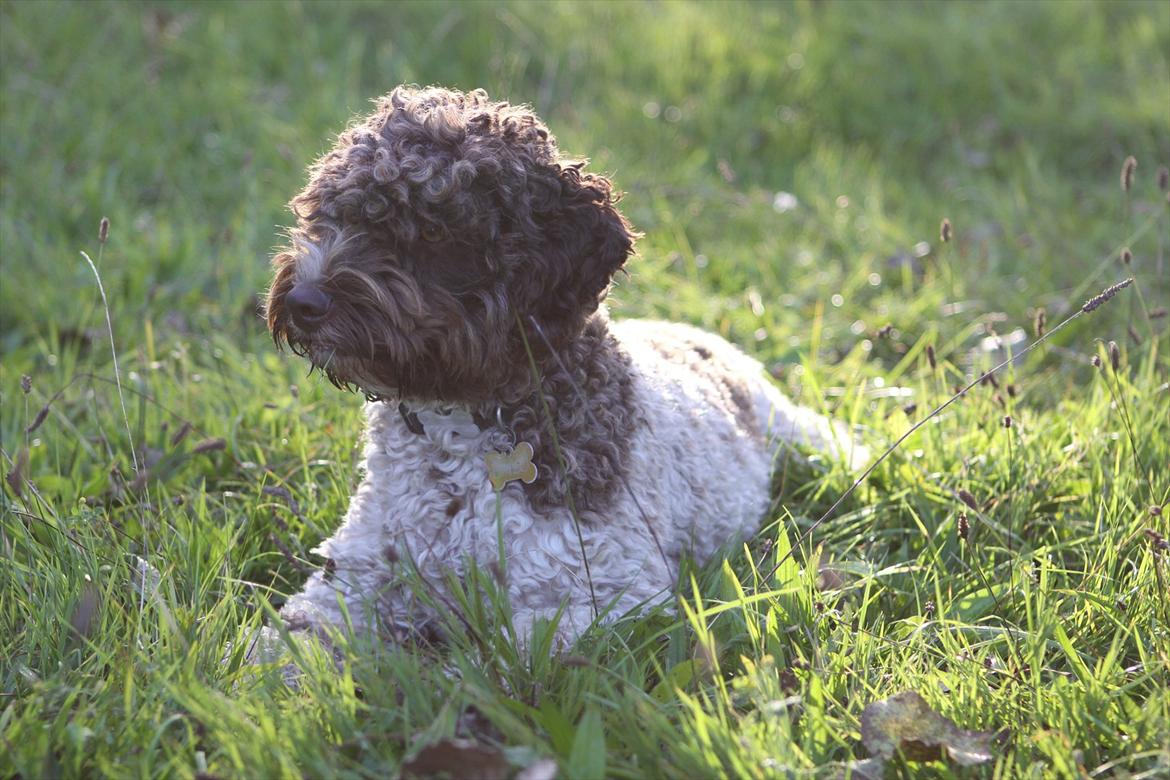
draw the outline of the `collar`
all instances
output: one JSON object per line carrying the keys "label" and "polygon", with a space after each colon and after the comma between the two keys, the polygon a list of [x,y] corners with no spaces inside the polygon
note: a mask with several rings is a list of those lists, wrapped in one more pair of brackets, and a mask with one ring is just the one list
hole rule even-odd
{"label": "collar", "polygon": [[[510,421],[513,415],[513,410],[506,410],[501,406],[495,406],[495,420],[491,419],[477,411],[472,413],[472,419],[477,427],[482,431],[486,431],[494,427],[507,432],[511,432]],[[414,434],[420,436],[425,435],[425,428],[416,411],[411,410],[405,402],[399,402],[398,411],[409,431]]]}

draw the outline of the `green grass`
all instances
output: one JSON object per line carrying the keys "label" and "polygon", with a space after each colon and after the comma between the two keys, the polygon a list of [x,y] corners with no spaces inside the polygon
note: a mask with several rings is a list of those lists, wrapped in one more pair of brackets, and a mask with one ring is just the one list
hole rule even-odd
{"label": "green grass", "polygon": [[[1170,772],[1170,562],[1165,506],[1170,495],[1170,339],[1164,310],[1170,303],[1170,211],[1155,172],[1170,159],[1170,4],[1111,2],[893,4],[801,2],[778,7],[711,4],[406,5],[5,3],[0,3],[0,443],[6,480],[0,512],[0,776],[388,777],[425,747],[456,735],[497,747],[515,769],[551,757],[564,778],[833,776],[864,755],[858,723],[865,704],[911,688],[963,728],[1010,732],[991,763],[966,771],[944,763],[893,762],[889,776],[1156,777]],[[288,197],[302,184],[303,168],[367,99],[409,81],[472,88],[537,106],[569,153],[588,155],[627,192],[624,211],[647,236],[612,300],[616,315],[679,318],[723,334],[766,362],[794,397],[865,425],[865,440],[878,451],[995,360],[994,333],[1019,353],[1042,306],[1050,328],[1100,289],[1130,274],[1137,284],[974,390],[909,439],[773,574],[781,555],[850,484],[838,467],[787,472],[773,521],[746,547],[681,578],[677,606],[594,632],[568,656],[521,656],[500,637],[501,600],[470,595],[451,646],[429,650],[346,644],[344,672],[310,655],[299,690],[223,651],[269,617],[319,562],[308,551],[338,523],[356,478],[359,405],[274,352],[255,309]],[[96,281],[80,250],[97,260],[110,303],[129,426],[124,423]],[[1122,161],[1132,153],[1140,166],[1129,194],[1118,184]],[[159,572],[158,589],[137,588],[139,556]],[[955,223],[955,241],[937,241],[942,217]],[[778,191],[797,197],[793,211],[773,208]],[[113,223],[106,246],[96,240],[102,215]]]}

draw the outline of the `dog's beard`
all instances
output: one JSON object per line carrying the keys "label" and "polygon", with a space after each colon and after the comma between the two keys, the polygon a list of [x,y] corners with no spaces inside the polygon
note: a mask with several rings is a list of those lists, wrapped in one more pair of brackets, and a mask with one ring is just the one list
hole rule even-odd
{"label": "dog's beard", "polygon": [[399,388],[391,384],[387,384],[387,377],[377,377],[369,368],[370,361],[342,355],[332,348],[313,347],[302,349],[298,354],[307,359],[310,365],[310,374],[317,370],[335,387],[344,391],[360,393],[370,400],[397,397]]}
{"label": "dog's beard", "polygon": [[360,393],[371,399],[399,396],[401,385],[413,375],[412,365],[427,363],[426,350],[419,345],[412,347],[408,339],[387,340],[384,332],[376,333],[369,328],[370,319],[333,317],[329,324],[310,334],[301,331],[290,322],[274,334],[278,344],[283,341],[290,351],[309,362],[309,373],[318,372],[338,389]]}
{"label": "dog's beard", "polygon": [[359,392],[371,399],[405,398],[465,402],[487,401],[508,394],[508,387],[523,382],[530,376],[522,346],[517,345],[502,320],[506,310],[496,319],[498,327],[485,326],[482,304],[477,317],[448,298],[444,305],[432,307],[432,315],[409,319],[398,312],[393,316],[336,302],[329,321],[311,333],[302,332],[281,312],[282,301],[273,303],[272,333],[278,345],[286,343],[291,351],[305,359],[338,389]]}

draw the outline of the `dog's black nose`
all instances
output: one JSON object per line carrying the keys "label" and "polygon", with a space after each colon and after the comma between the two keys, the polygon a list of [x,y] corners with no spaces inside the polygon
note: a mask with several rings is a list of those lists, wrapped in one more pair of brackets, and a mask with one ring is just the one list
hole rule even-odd
{"label": "dog's black nose", "polygon": [[302,284],[295,285],[286,295],[285,303],[294,324],[303,331],[314,331],[323,321],[330,310],[332,302],[329,296],[318,288],[310,284]]}

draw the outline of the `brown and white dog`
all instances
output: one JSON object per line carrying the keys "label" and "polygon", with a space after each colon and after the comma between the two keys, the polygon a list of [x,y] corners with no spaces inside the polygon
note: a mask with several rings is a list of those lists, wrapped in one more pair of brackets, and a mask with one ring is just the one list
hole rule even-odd
{"label": "brown and white dog", "polygon": [[297,220],[288,248],[278,253],[266,311],[272,334],[342,387],[361,389],[369,399],[364,477],[339,530],[316,550],[329,561],[281,611],[293,630],[343,625],[342,601],[354,627],[397,638],[432,626],[436,614],[402,580],[408,566],[417,570],[443,603],[449,575],[465,572],[469,561],[492,568],[500,559],[518,644],[527,644],[535,620],[551,618],[564,606],[557,636],[574,640],[601,613],[611,618],[661,598],[673,588],[684,555],[703,561],[723,546],[756,530],[768,507],[770,478],[778,446],[787,440],[822,449],[855,449],[826,419],[787,400],[765,377],[761,366],[718,337],[684,325],[644,321],[611,321],[600,306],[613,276],[631,255],[636,235],[619,211],[610,181],[561,156],[551,133],[529,108],[491,101],[485,93],[401,87],[378,101],[376,110],[341,133],[334,147],[311,167],[309,184],[290,203]]}

